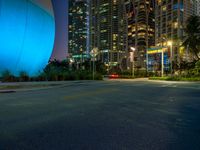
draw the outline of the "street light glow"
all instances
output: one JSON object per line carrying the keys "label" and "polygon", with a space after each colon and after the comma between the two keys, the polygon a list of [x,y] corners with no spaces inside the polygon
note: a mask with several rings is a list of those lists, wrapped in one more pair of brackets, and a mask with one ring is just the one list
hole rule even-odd
{"label": "street light glow", "polygon": [[129,48],[133,51],[130,51],[130,62],[132,62],[132,75],[134,78],[134,53],[136,49],[134,48],[136,47],[131,47]]}
{"label": "street light glow", "polygon": [[172,62],[173,56],[173,51],[172,53],[173,49],[172,46],[173,42],[172,41],[168,41],[167,44],[169,47],[170,45],[170,65],[171,77],[173,72]]}
{"label": "street light glow", "polygon": [[129,48],[133,51],[137,50],[133,47],[131,47]]}
{"label": "street light glow", "polygon": [[168,41],[167,44],[168,46],[172,46],[172,41]]}

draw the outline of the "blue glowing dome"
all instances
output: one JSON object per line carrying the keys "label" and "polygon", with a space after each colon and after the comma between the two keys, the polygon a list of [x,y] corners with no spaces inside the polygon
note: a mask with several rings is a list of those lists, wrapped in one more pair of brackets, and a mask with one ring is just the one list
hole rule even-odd
{"label": "blue glowing dome", "polygon": [[19,73],[23,71],[27,73],[31,76],[37,75],[45,67],[48,62],[53,49],[54,40],[55,34],[55,24],[52,5],[50,0],[0,0],[0,74],[6,70],[10,71],[13,75],[19,75]]}

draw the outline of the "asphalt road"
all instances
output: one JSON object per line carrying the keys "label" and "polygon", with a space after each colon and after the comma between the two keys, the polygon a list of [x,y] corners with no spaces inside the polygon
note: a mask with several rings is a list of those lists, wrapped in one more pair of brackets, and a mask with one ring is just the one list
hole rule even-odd
{"label": "asphalt road", "polygon": [[157,82],[143,81],[117,81],[104,81],[94,82],[84,81],[51,88],[29,91],[18,91],[14,93],[0,93],[0,150],[200,150],[200,84],[196,83]]}

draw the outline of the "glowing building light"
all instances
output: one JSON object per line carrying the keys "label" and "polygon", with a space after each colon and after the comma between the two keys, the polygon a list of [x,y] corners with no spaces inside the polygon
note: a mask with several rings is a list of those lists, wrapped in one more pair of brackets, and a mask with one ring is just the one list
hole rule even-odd
{"label": "glowing building light", "polygon": [[31,76],[37,75],[44,68],[48,61],[52,52],[54,42],[55,30],[55,24],[51,2],[51,0],[42,0],[35,2],[31,0],[0,0],[0,33],[0,76],[3,71],[8,70],[13,74],[18,75],[22,70]]}

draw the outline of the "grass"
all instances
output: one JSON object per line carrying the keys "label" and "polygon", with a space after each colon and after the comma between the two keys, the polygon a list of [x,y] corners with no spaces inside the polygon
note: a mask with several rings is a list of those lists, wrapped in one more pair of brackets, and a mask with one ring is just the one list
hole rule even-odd
{"label": "grass", "polygon": [[171,77],[149,77],[149,80],[156,80],[171,81],[200,81],[200,77],[184,77],[175,76]]}

